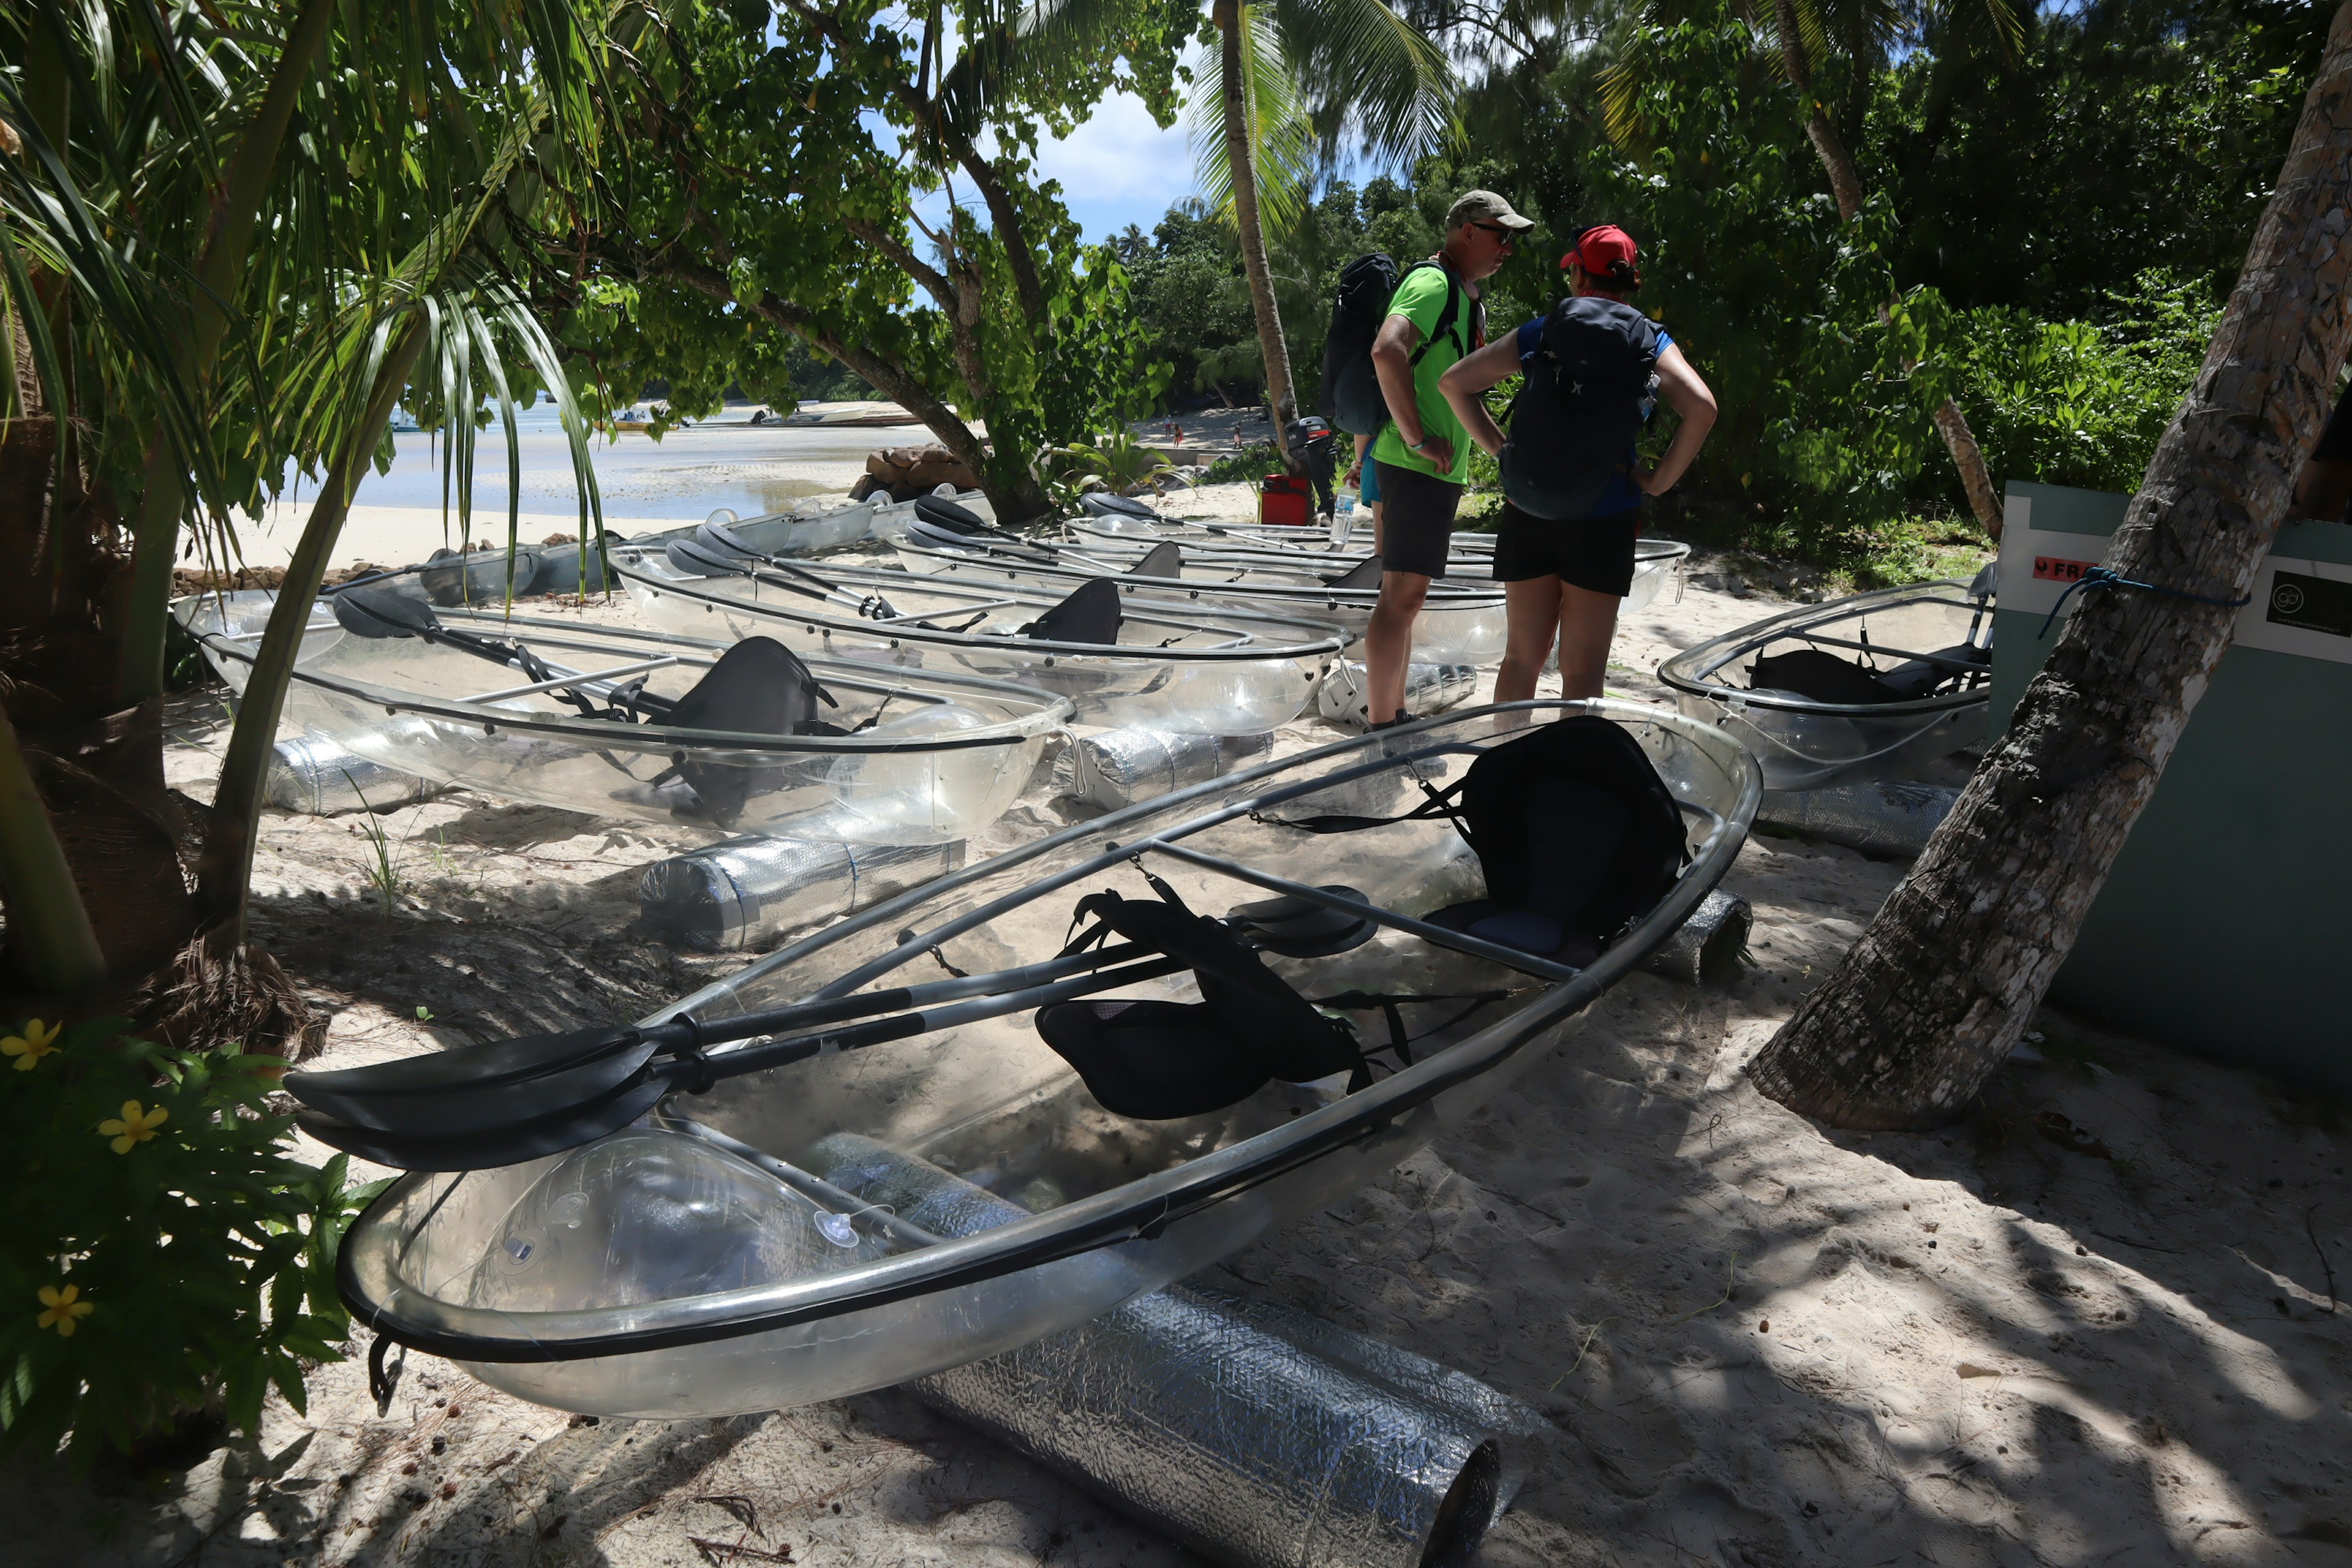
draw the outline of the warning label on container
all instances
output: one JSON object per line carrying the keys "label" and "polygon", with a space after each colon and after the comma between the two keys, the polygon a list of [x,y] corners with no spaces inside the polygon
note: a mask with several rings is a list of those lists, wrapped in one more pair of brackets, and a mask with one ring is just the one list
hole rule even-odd
{"label": "warning label on container", "polygon": [[2280,571],[2274,572],[2264,618],[2271,624],[2352,638],[2352,582]]}
{"label": "warning label on container", "polygon": [[2072,584],[2078,581],[2096,562],[2073,560],[2064,558],[2037,555],[2033,560],[2032,575],[2035,579]]}

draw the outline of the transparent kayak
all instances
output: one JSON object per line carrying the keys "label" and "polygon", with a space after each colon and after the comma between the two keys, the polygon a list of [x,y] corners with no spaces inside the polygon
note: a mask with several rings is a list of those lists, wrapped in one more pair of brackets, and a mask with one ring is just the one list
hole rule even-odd
{"label": "transparent kayak", "polygon": [[[1369,524],[1336,545],[1318,531],[1292,527],[1201,523],[1160,517],[1147,519],[1130,510],[1086,511],[1064,524],[1070,542],[1081,549],[1173,541],[1191,557],[1236,558],[1289,565],[1307,563],[1318,574],[1342,574],[1370,558],[1372,540]],[[1622,609],[1639,610],[1653,603],[1690,556],[1690,544],[1660,537],[1636,540],[1634,576]],[[1495,535],[1457,529],[1450,547],[1447,581],[1491,582]]]}
{"label": "transparent kayak", "polygon": [[[1353,1190],[1468,1116],[1570,1035],[1578,1014],[1671,935],[1715,886],[1739,849],[1761,790],[1754,761],[1723,732],[1654,708],[1554,701],[1474,710],[1333,745],[1139,805],[971,867],[816,933],[651,1018],[716,1019],[870,996],[877,1012],[947,988],[969,996],[1022,966],[1089,963],[1070,934],[1108,893],[1150,904],[1150,873],[1192,910],[1246,931],[1293,888],[1322,899],[1293,903],[1344,928],[1337,942],[1269,942],[1265,967],[1353,1027],[1381,1071],[1301,1083],[1265,1079],[1211,1112],[1148,1118],[1108,1109],[1108,1089],[1043,1041],[1038,1012],[1007,1010],[850,1048],[804,1049],[792,1064],[725,1077],[729,1051],[778,1049],[771,1037],[707,1049],[716,1086],[668,1094],[636,1123],[582,1146],[494,1169],[402,1175],[351,1231],[341,1250],[341,1289],[362,1322],[526,1399],[574,1411],[656,1417],[763,1411],[877,1388],[1015,1348],[1201,1269]],[[1630,735],[1665,785],[1663,832],[1680,837],[1692,856],[1679,872],[1666,846],[1661,895],[1575,965],[1428,922],[1486,894],[1479,862],[1443,816],[1321,835],[1293,825],[1320,814],[1400,815],[1503,745],[1581,720]],[[937,1212],[944,1190],[1027,1213],[983,1230]],[[929,1210],[873,1181],[877,1162],[937,1173]],[[1181,1005],[1205,994],[1183,968],[1127,985],[1129,994]],[[1410,1045],[1395,1049],[1377,1001],[1351,991],[1395,997]]]}
{"label": "transparent kayak", "polygon": [[[1325,672],[1352,638],[1332,625],[1118,596],[1113,642],[1078,641],[1034,628],[1070,591],[829,563],[812,568],[813,576],[782,574],[751,563],[714,575],[688,570],[655,549],[617,552],[614,565],[642,615],[665,630],[712,637],[772,637],[806,655],[876,659],[906,668],[960,671],[1019,682],[1070,699],[1078,724],[1141,727],[1180,733],[1237,735],[1265,733],[1294,719],[1311,703]],[[875,615],[820,599],[810,591],[816,580],[845,591],[844,597],[879,600]]]}
{"label": "transparent kayak", "polygon": [[[1360,637],[1378,599],[1378,575],[1361,560],[1336,572],[1271,552],[1264,558],[1233,559],[1200,552],[1187,557],[1174,542],[1091,542],[1084,547],[1050,541],[948,534],[919,520],[896,543],[901,561],[912,574],[950,574],[970,581],[1029,584],[1066,593],[1091,577],[1111,577],[1123,595],[1320,621]],[[1498,584],[1441,580],[1433,583],[1414,629],[1413,658],[1430,662],[1484,665],[1500,658],[1506,641],[1504,595]]]}
{"label": "transparent kayak", "polygon": [[[691,822],[726,830],[850,843],[928,844],[963,839],[995,820],[1021,793],[1071,709],[1066,699],[1008,682],[848,658],[805,661],[830,702],[809,699],[825,731],[780,732],[776,725],[731,717],[765,710],[772,680],[755,668],[726,692],[709,684],[730,644],[558,619],[508,616],[457,605],[432,606],[440,625],[459,637],[524,650],[535,663],[499,663],[424,637],[354,636],[323,598],[315,606],[286,702],[284,724],[386,766],[508,797],[610,817]],[[180,600],[173,610],[231,687],[241,691],[276,595],[253,591]],[[412,574],[363,585],[422,605],[427,603]],[[658,712],[684,701],[692,722],[662,722]]]}
{"label": "transparent kayak", "polygon": [[1881,590],[1784,612],[1699,645],[1663,663],[1657,671],[1683,712],[1734,734],[1757,755],[1770,790],[1812,790],[1850,777],[1889,776],[1985,739],[1993,621],[1990,577],[1981,574],[1974,584],[1942,581]]}

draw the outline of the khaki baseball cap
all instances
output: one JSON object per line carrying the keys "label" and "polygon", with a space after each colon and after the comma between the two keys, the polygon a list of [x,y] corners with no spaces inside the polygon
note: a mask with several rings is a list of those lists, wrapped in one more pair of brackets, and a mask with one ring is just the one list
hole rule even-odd
{"label": "khaki baseball cap", "polygon": [[1522,231],[1534,227],[1534,221],[1517,213],[1504,197],[1491,191],[1479,189],[1467,192],[1456,200],[1449,210],[1444,226],[1449,232],[1471,222],[1495,223],[1515,231]]}

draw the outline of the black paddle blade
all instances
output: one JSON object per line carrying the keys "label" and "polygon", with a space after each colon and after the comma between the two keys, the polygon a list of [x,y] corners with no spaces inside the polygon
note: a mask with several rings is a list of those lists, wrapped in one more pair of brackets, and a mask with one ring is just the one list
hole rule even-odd
{"label": "black paddle blade", "polygon": [[1127,574],[1131,576],[1180,579],[1182,574],[1183,563],[1180,549],[1174,542],[1163,542],[1148,552]]}
{"label": "black paddle blade", "polygon": [[346,588],[331,595],[332,609],[340,625],[353,635],[369,638],[394,638],[431,634],[441,630],[441,625],[429,605],[405,596],[373,588]]}
{"label": "black paddle blade", "polygon": [[660,1044],[631,1026],[605,1026],[456,1048],[336,1071],[291,1071],[283,1085],[303,1106],[355,1130],[394,1137],[462,1136],[557,1113],[577,1105],[599,1101],[644,1068]]}
{"label": "black paddle blade", "polygon": [[749,560],[766,560],[766,552],[758,550],[742,540],[730,526],[714,521],[707,521],[695,529],[694,542],[722,555],[734,555]]}
{"label": "black paddle blade", "polygon": [[1160,521],[1161,515],[1154,509],[1139,500],[1106,491],[1090,491],[1080,497],[1081,508],[1096,515],[1117,513],[1148,520]]}
{"label": "black paddle blade", "polygon": [[1092,578],[1023,628],[1023,636],[1038,640],[1115,647],[1123,619],[1118,585],[1108,578]]}
{"label": "black paddle blade", "polygon": [[1327,587],[1344,589],[1375,589],[1380,588],[1384,569],[1381,558],[1377,554],[1368,558],[1345,573],[1322,579]]}
{"label": "black paddle blade", "polygon": [[[1272,899],[1236,906],[1225,917],[1242,934],[1267,951],[1296,958],[1323,957],[1349,951],[1371,939],[1378,928],[1371,920],[1288,894]],[[1326,885],[1319,890],[1360,901],[1370,901],[1361,890],[1343,885]]]}
{"label": "black paddle blade", "polygon": [[329,1145],[394,1168],[425,1172],[453,1172],[490,1169],[517,1163],[580,1146],[623,1129],[638,1120],[671,1089],[667,1077],[657,1072],[645,1071],[603,1098],[528,1121],[495,1126],[463,1133],[394,1133],[361,1127],[307,1108],[297,1113],[297,1125]]}
{"label": "black paddle blade", "polygon": [[[839,706],[796,654],[771,637],[754,637],[735,644],[673,707],[661,721],[669,726],[777,737],[803,732],[815,720],[819,703]],[[772,789],[781,769],[712,763],[691,752],[679,765],[679,775],[694,789],[705,814],[722,827],[733,824],[752,795]]]}
{"label": "black paddle blade", "polygon": [[745,563],[720,551],[702,544],[694,540],[676,539],[665,545],[665,556],[673,568],[688,575],[699,576],[740,575],[746,571]]}
{"label": "black paddle blade", "polygon": [[919,519],[962,533],[992,533],[998,531],[971,510],[955,502],[927,494],[915,498],[915,512]]}

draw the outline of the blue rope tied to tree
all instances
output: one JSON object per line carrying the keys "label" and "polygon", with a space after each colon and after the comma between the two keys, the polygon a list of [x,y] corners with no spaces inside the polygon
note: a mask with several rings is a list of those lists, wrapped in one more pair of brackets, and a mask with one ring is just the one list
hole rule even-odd
{"label": "blue rope tied to tree", "polygon": [[2234,599],[2224,599],[2192,593],[2179,589],[2127,579],[2101,566],[2093,566],[2062,593],[2037,635],[2037,641],[2045,638],[2050,627],[2070,596],[2079,590],[2094,590],[2121,587],[2140,589],[2176,598],[2221,607],[2240,608],[2252,603],[2251,596]]}

